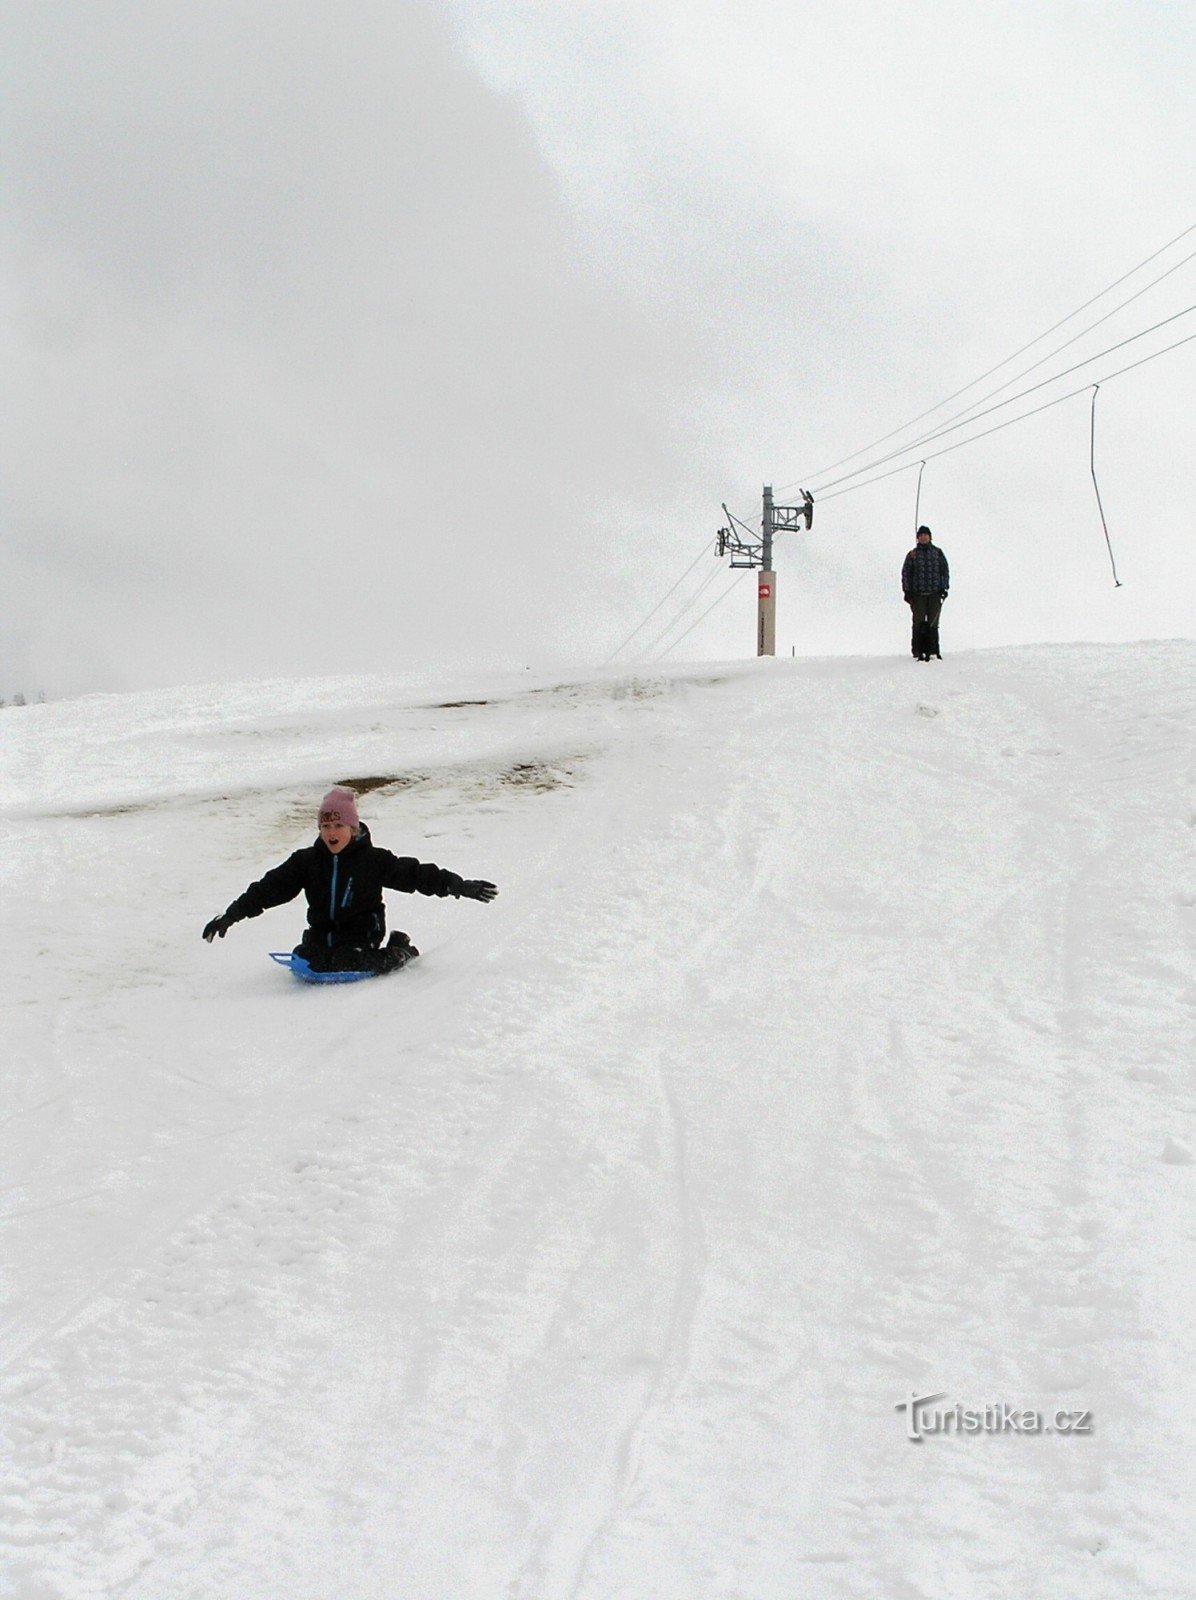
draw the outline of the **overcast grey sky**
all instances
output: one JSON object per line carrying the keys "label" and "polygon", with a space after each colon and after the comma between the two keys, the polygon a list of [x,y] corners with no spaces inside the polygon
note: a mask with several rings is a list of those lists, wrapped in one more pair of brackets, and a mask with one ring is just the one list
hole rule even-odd
{"label": "overcast grey sky", "polygon": [[[600,660],[664,592],[721,522],[720,500],[749,515],[764,481],[797,481],[930,406],[1070,311],[1195,221],[1191,99],[1196,33],[1191,5],[1126,0],[1026,4],[634,3],[211,0],[6,2],[6,482],[1,531],[6,579],[0,690],[59,693],[227,677]],[[920,506],[956,569],[944,634],[949,645],[1192,633],[1195,343],[1101,388],[1097,462],[1124,587],[1114,592],[1088,469],[1088,401],[1083,397],[926,467]],[[904,649],[896,575],[913,527],[914,473],[819,505],[814,531],[780,547],[779,648],[818,651]],[[1192,262],[1018,387],[1196,302]],[[751,649],[751,579],[685,639],[680,655],[740,655]],[[1196,329],[1196,316],[1076,376],[1072,387]],[[1089,321],[1196,247],[1196,233],[1089,313]],[[677,596],[682,603],[711,569],[702,563]],[[721,592],[720,577],[676,631]]]}

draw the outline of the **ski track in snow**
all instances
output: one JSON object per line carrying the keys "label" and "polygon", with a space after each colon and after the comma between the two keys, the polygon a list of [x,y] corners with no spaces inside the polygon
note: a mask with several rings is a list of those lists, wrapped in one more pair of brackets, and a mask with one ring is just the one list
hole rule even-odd
{"label": "ski track in snow", "polygon": [[[927,667],[878,659],[784,663],[446,691],[380,683],[260,685],[5,711],[0,723],[0,864],[7,896],[6,1098],[1,1115],[0,1594],[22,1600],[324,1600],[949,1600],[1193,1595],[1192,1075],[1196,646],[1170,643],[983,652]],[[284,907],[204,948],[202,922],[309,833],[304,811],[329,780],[390,777],[362,803],[378,842],[500,883],[494,907],[388,896],[392,926],[409,926],[424,957],[385,983],[313,992],[280,980],[264,953],[293,943],[299,908]],[[964,1404],[1092,1410],[1092,1437],[904,1437],[909,1390]]]}

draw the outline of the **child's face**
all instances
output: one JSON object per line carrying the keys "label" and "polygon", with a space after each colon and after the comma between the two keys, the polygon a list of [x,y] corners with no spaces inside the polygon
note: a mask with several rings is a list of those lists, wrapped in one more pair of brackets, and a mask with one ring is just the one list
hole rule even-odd
{"label": "child's face", "polygon": [[339,854],[353,838],[353,830],[346,824],[329,820],[322,820],[319,825],[320,837],[333,854]]}

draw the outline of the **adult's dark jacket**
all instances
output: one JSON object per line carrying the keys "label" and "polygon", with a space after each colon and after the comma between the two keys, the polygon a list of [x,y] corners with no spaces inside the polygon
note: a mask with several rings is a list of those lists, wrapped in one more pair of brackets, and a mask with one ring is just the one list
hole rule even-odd
{"label": "adult's dark jacket", "polygon": [[334,855],[321,839],[292,855],[253,884],[229,906],[226,914],[236,920],[257,917],[269,908],[289,902],[302,892],[307,896],[307,926],[321,942],[333,945],[376,944],[385,933],[384,888],[441,897],[459,896],[463,880],[458,874],[411,857],[398,857],[385,848],[374,846],[364,824],[360,832],[339,855]]}
{"label": "adult's dark jacket", "polygon": [[941,595],[945,597],[949,589],[950,576],[948,563],[944,553],[933,543],[915,546],[907,555],[902,567],[902,586],[906,600],[915,595]]}

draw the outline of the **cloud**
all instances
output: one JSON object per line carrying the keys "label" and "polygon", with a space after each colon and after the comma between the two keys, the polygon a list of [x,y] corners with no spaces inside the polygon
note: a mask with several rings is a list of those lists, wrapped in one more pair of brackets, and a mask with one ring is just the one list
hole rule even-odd
{"label": "cloud", "polygon": [[686,358],[593,268],[517,105],[479,83],[428,6],[417,4],[27,8],[16,31],[23,89],[14,115],[16,312],[6,340],[15,404],[5,559],[30,623],[26,659],[5,665],[7,677],[56,689],[90,685],[98,657],[108,662],[102,686],[278,671],[381,670],[432,661],[523,660],[584,645],[604,546],[622,506],[652,499],[675,449],[661,388],[687,382]]}
{"label": "cloud", "polygon": [[[519,98],[596,251],[656,317],[695,335],[718,384],[699,396],[700,423],[721,439],[730,470],[721,491],[744,517],[758,507],[760,481],[816,483],[820,469],[921,412],[1018,348],[1192,223],[1190,165],[1196,25],[1189,8],[1126,0],[1080,8],[1018,0],[964,7],[942,0],[871,4],[634,0],[577,8],[530,0],[497,13],[479,0],[452,0],[457,25],[487,81]],[[1089,471],[1086,400],[927,466],[924,507],[962,554],[957,618],[973,643],[1189,632],[1195,571],[1190,530],[1192,346],[1102,389],[1099,452],[1104,490],[1132,579],[1114,597]],[[901,630],[889,599],[912,526],[913,475],[819,506],[814,534],[781,547],[781,624],[803,649],[888,648]],[[1035,377],[1039,378],[1196,300],[1196,267],[1190,264]],[[712,649],[750,637],[743,617],[698,635]],[[1112,360],[1070,380],[1072,388],[1121,363]],[[1182,326],[1129,354],[1147,353],[1186,331]]]}
{"label": "cloud", "polygon": [[[11,306],[2,352],[12,395],[2,555],[22,621],[6,640],[0,692],[120,687],[213,677],[602,658],[714,535],[723,498],[749,516],[764,479],[791,484],[924,409],[1064,314],[1189,222],[1193,24],[1181,9],[1120,0],[1078,11],[1035,4],[862,6],[608,0],[601,6],[405,1],[107,4],[8,10]],[[1101,479],[1127,582],[1113,597],[1089,479],[1084,401],[927,467],[922,508],[958,561],[955,644],[1190,631],[1191,359],[1179,354],[1101,390]],[[780,546],[781,640],[809,650],[901,648],[892,592],[912,513],[912,477],[819,505],[814,534]],[[688,637],[685,653],[744,653],[752,637],[749,583]],[[1190,267],[1101,332],[1108,342],[1193,299]],[[676,605],[708,576],[701,564]]]}

